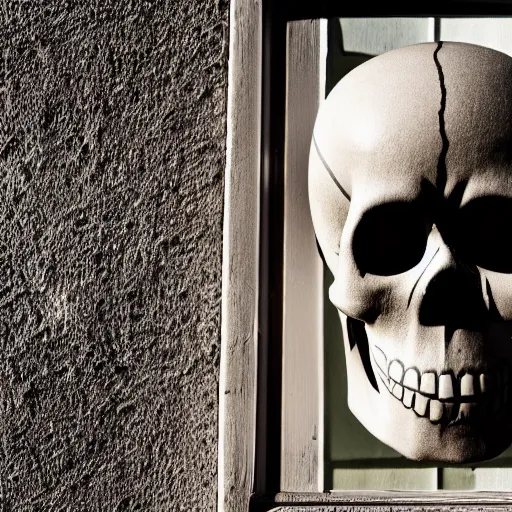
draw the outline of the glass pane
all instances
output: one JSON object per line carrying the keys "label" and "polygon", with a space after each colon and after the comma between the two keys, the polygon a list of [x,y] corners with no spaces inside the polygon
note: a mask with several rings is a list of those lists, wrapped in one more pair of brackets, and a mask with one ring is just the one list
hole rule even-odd
{"label": "glass pane", "polygon": [[[512,56],[512,18],[492,18],[478,19],[446,18],[440,20],[440,38],[444,41],[452,41],[476,44],[488,47]],[[440,480],[440,488],[448,490],[460,490],[503,491],[511,489],[512,477],[512,446],[494,460],[480,464],[476,467],[452,468],[443,468]]]}
{"label": "glass pane", "polygon": [[[326,424],[326,466],[325,473],[327,489],[393,489],[426,490],[437,489],[438,469],[432,465],[419,464],[408,460],[368,432],[351,413],[346,402],[347,388],[345,369],[345,359],[341,326],[337,311],[328,299],[328,290],[334,278],[326,266],[324,270],[325,366],[326,392],[325,396]],[[326,88],[327,94],[345,74],[372,57],[390,50],[417,43],[433,41],[434,31],[433,19],[426,18],[350,18],[331,21],[329,25],[329,40]]]}
{"label": "glass pane", "polygon": [[436,470],[421,468],[408,467],[404,468],[367,468],[356,467],[342,469],[340,468],[334,469],[333,480],[333,487],[337,490],[378,490],[382,489],[387,490],[416,490],[421,491],[438,489],[438,474]]}
{"label": "glass pane", "polygon": [[471,18],[464,19],[458,18],[445,18],[440,20],[440,36],[441,40],[446,41],[465,42],[484,46],[512,55],[512,18],[502,18],[498,19],[494,18],[479,19]]}
{"label": "glass pane", "polygon": [[397,48],[422,42],[433,41],[434,18],[343,18],[339,20],[341,30],[343,51],[347,53],[360,53],[374,56]]}
{"label": "glass pane", "polygon": [[[346,402],[347,388],[342,331],[337,311],[329,300],[328,292],[334,278],[325,265],[324,280],[325,404],[326,447],[325,454],[325,488],[337,490],[351,489],[472,490],[510,490],[512,479],[512,447],[497,458],[475,466],[443,467],[432,464],[423,464],[408,460],[370,434],[351,413]],[[326,93],[330,91],[343,76],[362,63],[381,53],[412,44],[437,40],[466,42],[489,47],[512,55],[512,18],[480,19],[379,18],[375,19],[351,18],[329,21],[329,33]]]}

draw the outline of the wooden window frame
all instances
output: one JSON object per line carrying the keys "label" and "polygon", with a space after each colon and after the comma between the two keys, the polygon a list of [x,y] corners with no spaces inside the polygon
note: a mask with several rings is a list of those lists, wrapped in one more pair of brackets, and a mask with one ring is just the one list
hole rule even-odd
{"label": "wooden window frame", "polygon": [[[283,280],[287,267],[285,246],[286,228],[284,220],[285,163],[293,152],[287,146],[287,92],[287,24],[291,21],[341,17],[487,17],[512,16],[512,0],[470,0],[418,1],[408,6],[397,1],[388,1],[371,8],[360,2],[349,4],[336,0],[315,0],[305,4],[291,0],[230,0],[230,41],[223,247],[221,353],[219,396],[218,512],[299,511],[341,511],[359,507],[377,512],[396,508],[402,510],[491,510],[512,508],[512,492],[408,492],[360,491],[324,492],[313,483],[321,481],[317,463],[310,481],[314,484],[303,492],[282,492],[281,482],[288,477],[281,466],[283,443],[281,436],[282,424],[288,420],[282,414],[283,378],[282,362],[287,353],[283,328]],[[312,456],[322,457],[322,427],[320,418],[319,429],[311,444]]]}

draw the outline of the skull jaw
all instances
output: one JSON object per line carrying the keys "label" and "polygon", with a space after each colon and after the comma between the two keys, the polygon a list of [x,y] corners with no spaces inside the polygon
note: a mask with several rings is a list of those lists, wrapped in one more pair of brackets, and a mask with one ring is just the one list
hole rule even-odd
{"label": "skull jaw", "polygon": [[349,347],[346,317],[340,312],[342,323],[347,366],[348,406],[352,413],[371,434],[407,458],[419,461],[431,461],[454,464],[465,464],[488,460],[498,456],[512,444],[512,410],[509,402],[499,411],[479,422],[464,422],[451,425],[432,423],[427,417],[420,417],[410,409],[408,409],[387,390],[378,378],[379,391],[375,390],[367,376],[357,347]]}

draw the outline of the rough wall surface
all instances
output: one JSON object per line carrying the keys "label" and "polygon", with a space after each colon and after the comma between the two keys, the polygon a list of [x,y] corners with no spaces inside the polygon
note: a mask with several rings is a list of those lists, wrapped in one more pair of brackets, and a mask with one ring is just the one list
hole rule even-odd
{"label": "rough wall surface", "polygon": [[225,145],[228,5],[226,1],[148,0],[37,1],[33,0],[6,0],[0,4],[0,434],[0,511],[216,510],[217,394],[219,352],[223,174]]}

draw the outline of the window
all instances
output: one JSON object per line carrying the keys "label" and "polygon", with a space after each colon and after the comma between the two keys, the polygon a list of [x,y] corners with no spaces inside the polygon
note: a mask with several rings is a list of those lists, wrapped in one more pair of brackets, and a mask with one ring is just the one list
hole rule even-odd
{"label": "window", "polygon": [[[329,389],[324,394],[324,376],[332,384],[331,364],[339,355],[333,345],[325,344],[328,356],[324,367],[324,318],[330,331],[332,312],[324,301],[324,286],[328,286],[330,275],[324,271],[311,229],[306,227],[309,211],[304,193],[304,175],[311,132],[318,105],[327,86],[343,73],[373,55],[388,49],[387,44],[402,46],[416,42],[418,37],[432,40],[437,36],[453,39],[466,37],[463,27],[473,24],[472,37],[486,38],[490,32],[481,25],[492,21],[443,19],[442,23],[425,15],[512,14],[512,9],[505,4],[458,2],[428,12],[424,5],[406,12],[389,4],[373,14],[383,16],[397,13],[413,17],[406,21],[392,20],[388,42],[382,37],[358,39],[363,32],[357,19],[342,16],[364,15],[336,2],[313,3],[306,12],[285,3],[279,7],[242,0],[234,0],[231,7],[230,88],[228,115],[228,165],[226,173],[226,211],[224,235],[223,300],[219,434],[219,511],[269,510],[277,506],[289,511],[303,504],[320,506],[362,504],[413,506],[418,504],[438,506],[454,503],[481,509],[492,503],[506,504],[512,497],[506,494],[381,493],[362,490],[401,487],[388,480],[379,485],[366,476],[361,454],[356,453],[361,480],[348,482],[345,469],[357,474],[347,457],[347,445],[339,440],[340,426],[333,426],[342,413],[334,411]],[[454,475],[436,468],[411,468],[404,464],[403,472],[414,481],[414,471],[428,470],[428,489],[469,489],[475,473]],[[506,38],[496,36],[506,20],[497,20],[488,46],[503,44]],[[343,39],[343,53],[333,55],[336,22]],[[397,456],[382,448],[380,455],[386,464]],[[367,457],[369,468],[377,466],[374,447]],[[336,488],[353,490],[349,493],[335,492]],[[477,479],[485,479],[489,473],[480,472]],[[380,21],[366,19],[367,26]],[[409,488],[421,488],[413,483]]]}
{"label": "window", "polygon": [[[347,393],[345,376],[340,370],[346,365],[341,340],[342,335],[336,311],[329,301],[328,288],[332,283],[332,276],[329,269],[325,267],[324,301],[325,331],[324,335],[326,384],[325,391],[326,427],[325,488],[337,490],[357,489],[462,490],[512,490],[512,447],[496,459],[473,466],[444,468],[434,464],[419,464],[408,460],[378,440],[364,429],[350,412],[345,399]],[[455,41],[471,43],[489,47],[512,55],[512,18],[371,18],[343,18],[329,20],[329,73],[326,86],[326,93],[350,70],[375,55],[410,44],[433,41]]]}

